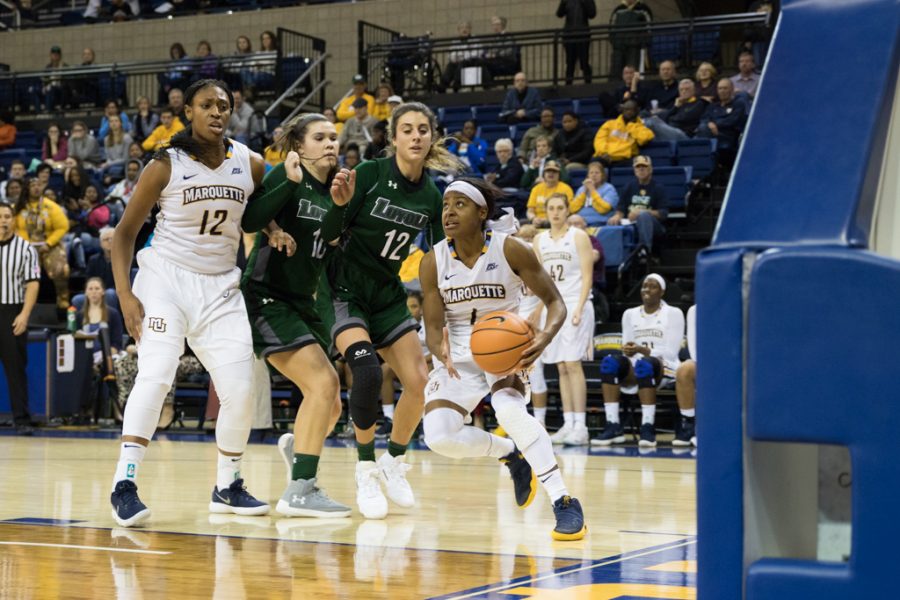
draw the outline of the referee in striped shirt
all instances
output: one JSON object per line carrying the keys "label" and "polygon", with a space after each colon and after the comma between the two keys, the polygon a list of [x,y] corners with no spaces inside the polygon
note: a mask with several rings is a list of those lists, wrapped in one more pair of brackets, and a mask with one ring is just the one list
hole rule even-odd
{"label": "referee in striped shirt", "polygon": [[15,234],[14,211],[10,204],[0,202],[0,359],[6,375],[14,421],[17,431],[23,435],[31,435],[33,431],[28,406],[26,371],[27,357],[27,326],[30,314],[36,302],[39,288],[40,270],[37,252],[28,242]]}

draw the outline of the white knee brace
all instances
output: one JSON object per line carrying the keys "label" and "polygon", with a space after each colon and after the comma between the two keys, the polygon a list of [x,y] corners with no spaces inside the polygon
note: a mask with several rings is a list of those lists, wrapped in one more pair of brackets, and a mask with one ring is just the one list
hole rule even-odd
{"label": "white knee brace", "polygon": [[535,418],[528,413],[523,395],[513,388],[505,388],[492,394],[491,403],[499,423],[515,443],[519,450],[523,451],[533,444],[545,430]]}

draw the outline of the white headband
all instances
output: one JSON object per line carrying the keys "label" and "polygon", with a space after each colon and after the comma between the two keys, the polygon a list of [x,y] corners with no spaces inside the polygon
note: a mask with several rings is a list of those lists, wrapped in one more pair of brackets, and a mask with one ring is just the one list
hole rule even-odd
{"label": "white headband", "polygon": [[451,192],[457,192],[462,194],[481,207],[487,207],[487,203],[482,193],[473,185],[467,182],[459,180],[455,180],[444,190],[444,197]]}
{"label": "white headband", "polygon": [[661,275],[655,273],[651,273],[645,277],[644,281],[651,279],[657,282],[663,291],[667,290],[666,289],[666,283],[664,279]]}

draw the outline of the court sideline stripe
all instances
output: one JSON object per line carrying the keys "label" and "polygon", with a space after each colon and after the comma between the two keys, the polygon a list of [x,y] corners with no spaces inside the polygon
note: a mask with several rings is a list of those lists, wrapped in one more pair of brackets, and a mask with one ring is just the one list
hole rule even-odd
{"label": "court sideline stripe", "polygon": [[446,595],[437,597],[446,600],[459,600],[519,587],[540,581],[563,576],[573,573],[610,565],[641,557],[676,549],[696,543],[696,538],[679,543],[655,548],[633,554],[623,555],[606,560],[601,560],[586,566],[564,567],[542,576],[521,578],[511,582],[492,587],[486,586],[471,592],[461,595]]}
{"label": "court sideline stripe", "polygon": [[0,545],[21,546],[26,546],[88,550],[104,551],[128,553],[146,554],[157,555],[168,555],[173,553],[169,551],[159,551],[106,547],[78,545],[30,542],[8,541],[0,541]]}

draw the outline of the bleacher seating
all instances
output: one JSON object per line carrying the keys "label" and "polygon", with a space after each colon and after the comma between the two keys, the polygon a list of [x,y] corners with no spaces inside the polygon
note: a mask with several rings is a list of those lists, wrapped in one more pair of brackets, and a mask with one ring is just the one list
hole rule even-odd
{"label": "bleacher seating", "polygon": [[678,61],[684,54],[684,50],[686,42],[686,34],[682,32],[658,33],[652,35],[649,54],[652,64],[658,67],[659,64],[666,60]]}
{"label": "bleacher seating", "polygon": [[652,141],[641,148],[641,154],[651,157],[654,167],[672,166],[676,165],[677,148],[675,141]]}
{"label": "bleacher seating", "polygon": [[720,31],[718,27],[710,30],[698,31],[694,31],[691,41],[690,56],[692,63],[697,63],[705,61],[715,61],[719,55],[720,51]]}
{"label": "bleacher seating", "polygon": [[[687,195],[690,190],[694,169],[690,166],[677,166],[657,167],[654,164],[653,179],[662,185],[666,190],[669,210],[680,210],[685,207]],[[623,186],[635,176],[631,167],[620,167],[611,169],[610,183],[618,189]]]}
{"label": "bleacher seating", "polygon": [[715,168],[716,164],[716,148],[717,144],[715,139],[696,138],[677,142],[677,164],[681,166],[690,166],[693,170],[693,178],[700,179],[710,176]]}

